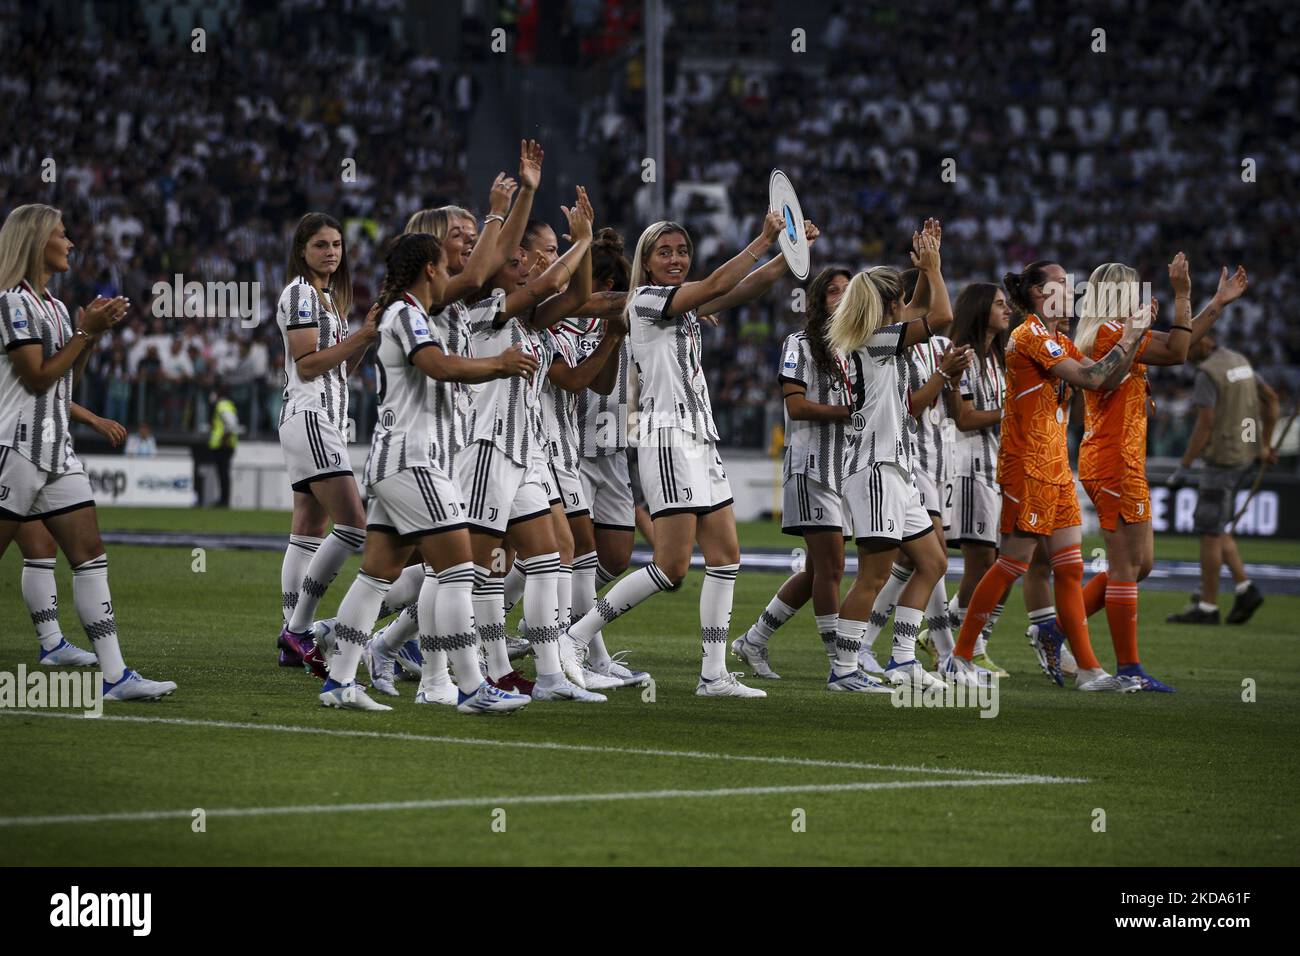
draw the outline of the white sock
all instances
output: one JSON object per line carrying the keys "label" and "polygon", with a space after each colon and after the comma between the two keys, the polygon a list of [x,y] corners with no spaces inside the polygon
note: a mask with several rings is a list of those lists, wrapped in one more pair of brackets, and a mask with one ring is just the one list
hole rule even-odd
{"label": "white sock", "polygon": [[891,656],[896,663],[902,663],[915,659],[915,647],[923,616],[923,610],[904,606],[897,606],[894,612],[893,637]]}
{"label": "white sock", "polygon": [[[385,647],[393,654],[413,635],[417,635],[421,656],[421,690],[432,684],[445,683],[450,680],[447,664],[448,654],[431,631],[422,633],[418,625],[421,613],[432,620],[432,615],[436,615],[439,582],[438,575],[429,566],[424,566],[423,583],[415,603],[407,606],[396,620],[388,626],[383,635]],[[477,676],[479,672],[476,654],[472,673]],[[472,628],[473,609],[471,597],[470,615]],[[472,592],[472,576],[471,572],[471,596]]]}
{"label": "white sock", "polygon": [[823,615],[815,615],[816,627],[828,657],[833,662],[836,658],[836,646],[837,630],[839,617],[838,613]]}
{"label": "white sock", "polygon": [[518,602],[524,591],[527,571],[525,563],[516,557],[504,578],[503,590],[505,611],[508,614]]}
{"label": "white sock", "polygon": [[[583,618],[593,607],[596,599],[598,564],[597,555],[595,551],[575,557],[573,565],[573,575],[571,601],[570,624]],[[588,655],[592,664],[602,664],[610,659],[601,634],[598,630],[591,638],[588,644]]]}
{"label": "white sock", "polygon": [[561,564],[557,576],[557,602],[558,624],[560,633],[565,632],[569,626],[572,608],[573,567]]}
{"label": "white sock", "polygon": [[[988,641],[995,626],[1005,607],[1005,603],[998,603],[991,612],[987,621],[976,640],[974,651],[975,657],[985,653]],[[1051,607],[1052,613],[1055,617],[1055,608]]]}
{"label": "white sock", "polygon": [[299,596],[289,623],[289,630],[295,633],[304,633],[310,628],[318,605],[326,590],[350,556],[361,552],[364,546],[365,530],[336,524],[313,556],[302,581]]}
{"label": "white sock", "polygon": [[1197,600],[1198,606],[1201,611],[1206,612],[1210,612],[1217,611],[1218,609],[1217,603],[1209,603]]}
{"label": "white sock", "polygon": [[[418,602],[423,594],[423,587],[415,603],[408,604],[397,617],[375,637],[389,655],[396,654],[407,641],[419,635],[418,622]],[[421,577],[425,587],[431,587],[431,600],[436,599],[437,579],[436,575]]]}
{"label": "white sock", "polygon": [[832,663],[832,673],[836,676],[844,676],[855,671],[858,666],[858,654],[862,647],[867,626],[866,622],[847,619],[841,616],[837,620],[835,643],[835,657]]}
{"label": "white sock", "polygon": [[524,559],[526,579],[524,594],[524,616],[528,626],[528,639],[533,648],[537,677],[549,677],[562,672],[558,643],[559,638],[557,585],[561,566],[558,551]]}
{"label": "white sock", "polygon": [[514,668],[510,665],[506,643],[506,630],[503,597],[503,578],[491,578],[489,570],[480,566],[475,566],[475,585],[472,601],[476,632],[486,655],[489,676],[496,680],[509,673]]}
{"label": "white sock", "polygon": [[925,624],[929,631],[929,635],[934,644],[937,654],[941,657],[950,656],[955,646],[951,630],[945,581],[941,576],[932,592],[926,609]]}
{"label": "white sock", "polygon": [[959,592],[954,594],[948,604],[949,626],[951,633],[955,634],[959,634],[966,612],[966,608],[960,604]]}
{"label": "white sock", "polygon": [[911,571],[896,563],[892,565],[890,576],[878,593],[866,624],[866,631],[862,638],[863,643],[869,648],[873,646],[877,637],[888,623],[889,616],[893,612],[899,596],[911,577]]}
{"label": "white sock", "polygon": [[1032,625],[1041,626],[1056,619],[1056,609],[1052,604],[1039,609],[1028,609],[1028,619]]}
{"label": "white sock", "polygon": [[299,594],[304,576],[313,557],[324,539],[312,536],[291,534],[282,564],[282,614],[287,627],[299,599]]}
{"label": "white sock", "polygon": [[700,613],[702,648],[702,666],[701,675],[708,680],[716,679],[726,674],[726,657],[728,632],[733,606],[734,590],[740,564],[707,567],[700,598]]}
{"label": "white sock", "polygon": [[750,643],[760,646],[766,646],[773,633],[791,618],[798,611],[781,601],[779,594],[772,597],[766,608],[749,630],[746,636]]}
{"label": "white sock", "polygon": [[104,553],[82,564],[73,568],[73,587],[74,603],[81,623],[91,641],[105,680],[112,684],[121,679],[126,668],[120,649],[108,582],[108,561]]}
{"label": "white sock", "polygon": [[55,574],[56,558],[46,559],[28,559],[24,561],[21,577],[21,590],[42,649],[48,651],[57,647],[63,639],[58,618],[57,595],[57,584]]}
{"label": "white sock", "polygon": [[1247,579],[1235,585],[1235,593],[1238,595],[1244,594],[1252,585],[1252,581],[1248,578]]}
{"label": "white sock", "polygon": [[418,563],[405,568],[393,583],[379,612],[377,620],[382,620],[401,611],[417,602],[427,577],[432,574],[436,582],[436,573],[430,571],[425,565]]}
{"label": "white sock", "polygon": [[369,641],[381,605],[392,583],[359,571],[357,576],[340,605],[335,627],[337,649],[329,664],[329,678],[339,684],[348,684],[354,681],[365,644]]}
{"label": "white sock", "polygon": [[580,647],[589,645],[593,636],[607,624],[628,611],[652,595],[662,591],[670,591],[675,589],[669,578],[653,562],[618,580],[604,597],[598,598],[592,610],[570,626],[569,633]]}
{"label": "white sock", "polygon": [[[432,628],[434,649],[442,651],[454,664],[458,689],[465,694],[473,694],[483,682],[479,668],[478,640],[474,630],[473,607],[473,590],[475,578],[475,566],[470,562],[465,562],[443,571],[431,580],[436,581],[436,602],[426,602],[425,593],[429,584],[421,591],[420,608],[422,619],[426,614],[426,603],[434,603],[432,618],[427,624],[422,620],[421,635],[428,633],[426,628]],[[422,671],[422,685],[426,678],[435,678],[436,668],[427,665]]]}

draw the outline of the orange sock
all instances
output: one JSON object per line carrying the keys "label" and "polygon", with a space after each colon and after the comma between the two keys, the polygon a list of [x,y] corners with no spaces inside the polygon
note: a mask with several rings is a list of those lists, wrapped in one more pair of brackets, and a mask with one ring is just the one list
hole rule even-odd
{"label": "orange sock", "polygon": [[1081,669],[1092,669],[1100,667],[1092,648],[1090,641],[1082,587],[1083,565],[1080,547],[1076,545],[1064,548],[1052,555],[1054,593],[1058,616],[1058,623],[1068,638],[1072,653]]}
{"label": "orange sock", "polygon": [[973,654],[976,641],[994,608],[1003,601],[1006,594],[1015,581],[1027,571],[1028,565],[1006,556],[1001,556],[983,577],[971,597],[953,654],[969,659]]}
{"label": "orange sock", "polygon": [[1083,596],[1086,617],[1091,617],[1103,609],[1106,605],[1108,578],[1108,573],[1104,571],[1093,576],[1083,588]]}
{"label": "orange sock", "polygon": [[1111,582],[1106,590],[1105,601],[1106,615],[1109,625],[1118,665],[1122,666],[1139,664],[1137,644],[1137,619],[1138,591],[1136,582]]}

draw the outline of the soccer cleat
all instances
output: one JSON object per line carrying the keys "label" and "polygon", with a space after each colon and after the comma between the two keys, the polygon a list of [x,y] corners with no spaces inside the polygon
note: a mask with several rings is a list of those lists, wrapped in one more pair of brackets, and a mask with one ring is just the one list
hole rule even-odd
{"label": "soccer cleat", "polygon": [[588,664],[583,664],[584,688],[597,692],[625,687],[624,681],[620,678],[604,674],[594,669]]}
{"label": "soccer cleat", "polygon": [[1239,624],[1247,622],[1252,615],[1264,602],[1264,597],[1252,581],[1245,591],[1235,597],[1233,605],[1226,618],[1226,624]]}
{"label": "soccer cleat", "polygon": [[416,639],[412,639],[405,642],[395,655],[395,660],[397,664],[396,676],[397,680],[420,680],[422,676],[423,657],[421,653]]}
{"label": "soccer cleat", "polygon": [[864,642],[858,654],[858,665],[860,669],[870,674],[883,675],[885,670],[878,661],[870,647]]}
{"label": "soccer cleat", "polygon": [[343,685],[329,678],[318,696],[323,706],[331,708],[373,711],[392,711],[391,707],[373,700],[366,695],[365,688],[352,681]]}
{"label": "soccer cleat", "polygon": [[581,663],[578,658],[575,641],[566,633],[559,636],[559,655],[563,673],[570,683],[581,689],[585,689]]}
{"label": "soccer cleat", "polygon": [[1141,664],[1119,666],[1116,677],[1133,679],[1138,680],[1141,691],[1168,693],[1175,693],[1175,688],[1152,677],[1146,673]]}
{"label": "soccer cleat", "polygon": [[527,696],[531,695],[535,682],[526,678],[518,670],[513,670],[496,680],[488,678],[488,682],[502,691]]}
{"label": "soccer cleat", "polygon": [[328,661],[333,655],[337,648],[336,628],[337,618],[330,618],[314,622],[311,628],[310,635],[321,650],[322,657]]}
{"label": "soccer cleat", "polygon": [[1071,677],[1076,675],[1078,668],[1077,662],[1072,653],[1067,642],[1062,645],[1060,653],[1061,659],[1061,668],[1063,676]]}
{"label": "soccer cleat", "polygon": [[938,667],[939,657],[934,644],[929,635],[928,628],[922,628],[917,637],[915,647],[917,659],[921,661],[924,669],[931,672]]}
{"label": "soccer cleat", "polygon": [[365,646],[363,654],[373,689],[382,695],[397,697],[398,693],[394,685],[396,666],[395,661],[377,637],[372,637]]}
{"label": "soccer cleat", "polygon": [[954,654],[946,657],[942,660],[939,672],[945,681],[957,685],[968,687],[977,687],[988,682],[988,678],[982,673],[973,660],[967,660]]}
{"label": "soccer cleat", "polygon": [[508,657],[511,660],[527,656],[533,652],[532,644],[524,637],[506,636],[506,642]]}
{"label": "soccer cleat", "polygon": [[728,672],[715,679],[707,679],[701,676],[697,685],[696,695],[704,697],[729,697],[752,698],[764,698],[768,695],[764,690],[749,687],[740,683],[738,679],[741,675],[736,672]]}
{"label": "soccer cleat", "polygon": [[473,694],[458,693],[457,710],[461,713],[475,715],[510,714],[528,705],[530,697],[505,692],[485,680]]}
{"label": "soccer cleat", "polygon": [[1216,626],[1220,624],[1220,613],[1217,607],[1212,611],[1206,611],[1200,608],[1199,596],[1194,594],[1191,598],[1189,605],[1182,611],[1173,613],[1166,617],[1166,623],[1205,625]]}
{"label": "soccer cleat", "polygon": [[545,687],[539,682],[535,684],[531,692],[531,699],[538,701],[550,701],[567,700],[588,703],[605,702],[609,699],[605,695],[589,691],[574,684],[561,674],[559,681],[549,687]]}
{"label": "soccer cleat", "polygon": [[885,668],[884,675],[886,682],[895,686],[907,685],[918,687],[923,690],[933,686],[943,686],[943,681],[931,674],[926,672],[919,661],[915,659],[903,662],[897,662],[891,657]]}
{"label": "soccer cleat", "polygon": [[49,650],[41,649],[39,655],[39,663],[45,666],[73,666],[77,667],[94,666],[99,662],[95,654],[81,649],[74,645],[65,638],[54,648]]}
{"label": "soccer cleat", "polygon": [[119,680],[110,684],[106,679],[103,684],[102,695],[103,700],[125,701],[130,700],[155,700],[172,693],[177,689],[177,683],[170,681],[153,681],[144,678],[136,672],[128,668]]}
{"label": "soccer cleat", "polygon": [[585,665],[588,669],[604,676],[620,680],[624,686],[644,685],[650,681],[650,673],[632,669],[626,666],[624,662],[629,651],[620,651],[604,662],[600,663],[589,662]]}
{"label": "soccer cleat", "polygon": [[[973,664],[991,673],[1000,678],[1008,677],[1009,673],[1002,667],[994,662],[987,653],[976,654],[971,660]],[[1064,667],[1062,663],[1062,671]]]}
{"label": "soccer cleat", "polygon": [[1027,634],[1039,664],[1046,676],[1059,686],[1064,686],[1064,677],[1062,672],[1061,651],[1065,643],[1065,638],[1053,621],[1042,625],[1030,625]]}
{"label": "soccer cleat", "polygon": [[328,663],[319,646],[313,644],[302,657],[302,666],[307,673],[323,681],[329,680]]}
{"label": "soccer cleat", "polygon": [[301,665],[308,650],[314,645],[310,633],[297,633],[290,631],[286,624],[282,630],[277,640],[277,646],[280,650],[279,661],[280,666],[289,667]]}
{"label": "soccer cleat", "polygon": [[748,633],[731,643],[731,650],[736,657],[749,665],[753,672],[753,677],[768,679],[780,679],[780,675],[771,668],[768,657],[768,647],[764,644],[756,644],[748,640]]}
{"label": "soccer cleat", "polygon": [[1076,673],[1075,684],[1075,690],[1087,692],[1103,692],[1126,693],[1141,691],[1141,682],[1135,678],[1111,675],[1100,668],[1087,670],[1081,669]]}
{"label": "soccer cleat", "polygon": [[845,675],[837,677],[832,668],[826,686],[829,691],[842,692],[851,692],[871,694],[891,694],[892,690],[874,679],[862,670],[857,670]]}
{"label": "soccer cleat", "polygon": [[422,682],[415,697],[415,704],[438,704],[446,706],[458,706],[460,695],[457,686],[448,678],[443,680],[426,683]]}

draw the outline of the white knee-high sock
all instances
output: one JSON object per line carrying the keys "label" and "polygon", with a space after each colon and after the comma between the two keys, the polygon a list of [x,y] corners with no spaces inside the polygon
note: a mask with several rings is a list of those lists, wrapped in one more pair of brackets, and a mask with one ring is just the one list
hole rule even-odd
{"label": "white knee-high sock", "polygon": [[897,606],[894,611],[893,638],[891,656],[895,662],[902,663],[915,659],[915,644],[921,628],[923,613],[921,609],[902,606]]}
{"label": "white knee-high sock", "polygon": [[507,614],[512,610],[524,593],[526,581],[527,569],[526,564],[517,557],[503,579],[504,608]]}
{"label": "white knee-high sock", "polygon": [[589,646],[593,636],[607,624],[633,608],[653,594],[677,589],[670,580],[653,562],[619,580],[604,597],[598,598],[591,611],[570,626],[569,634],[580,647]]}
{"label": "white knee-high sock", "polygon": [[313,556],[302,581],[300,594],[289,623],[289,630],[295,633],[303,633],[311,626],[319,602],[349,556],[362,552],[364,544],[365,530],[336,524]]}
{"label": "white knee-high sock", "polygon": [[58,647],[63,639],[58,618],[57,585],[55,574],[56,558],[46,559],[25,559],[21,576],[21,591],[39,640],[41,648],[48,651]]}
{"label": "white knee-high sock", "polygon": [[73,568],[73,593],[76,610],[85,632],[90,639],[106,682],[113,683],[121,679],[126,668],[120,648],[108,580],[108,563],[106,555],[102,554]]}
{"label": "white knee-high sock", "polygon": [[838,613],[823,615],[815,615],[816,626],[828,658],[832,661],[836,661],[836,643],[839,617]]}
{"label": "white knee-high sock", "polygon": [[536,669],[539,678],[562,673],[558,644],[559,632],[559,617],[557,588],[561,565],[558,551],[525,559],[526,584],[523,598],[525,607],[524,616],[528,626],[528,639],[534,650]]}
{"label": "white knee-high sock", "polygon": [[872,647],[877,637],[887,624],[890,614],[894,611],[899,595],[910,579],[912,571],[896,563],[891,567],[891,573],[876,598],[866,625],[866,630],[862,640],[868,648]]}
{"label": "white knee-high sock", "polygon": [[835,654],[832,664],[832,674],[841,677],[854,672],[858,666],[858,654],[864,644],[864,636],[867,626],[866,622],[849,619],[839,616],[836,627]]}
{"label": "white knee-high sock", "polygon": [[[595,551],[575,557],[573,568],[572,605],[570,615],[570,626],[575,622],[581,620],[593,607],[596,599],[598,570],[599,566],[597,555]],[[602,635],[598,629],[588,642],[588,656],[592,663],[599,664],[609,661],[609,655],[604,643]]]}
{"label": "white knee-high sock", "polygon": [[789,620],[798,611],[782,601],[778,594],[773,596],[765,609],[745,636],[750,643],[761,646],[765,646],[776,630]]}
{"label": "white knee-high sock", "polygon": [[700,599],[700,612],[702,647],[702,676],[710,681],[725,674],[728,632],[732,611],[735,584],[740,565],[707,566]]}
{"label": "white knee-high sock", "polygon": [[[388,654],[395,654],[409,640],[418,635],[418,602],[423,594],[423,588],[416,596],[416,602],[406,606],[394,620],[375,636]],[[437,578],[434,574],[432,577],[422,577],[423,581],[432,583],[431,595],[436,598]]]}
{"label": "white knee-high sock", "polygon": [[312,536],[291,534],[282,564],[281,576],[282,584],[282,611],[285,625],[288,625],[299,599],[299,594],[308,566],[324,539]]}
{"label": "white knee-high sock", "polygon": [[[415,603],[407,606],[400,615],[383,633],[383,641],[389,653],[396,653],[405,642],[418,634],[418,641],[421,654],[421,690],[430,684],[443,683],[450,679],[447,669],[447,652],[435,640],[434,634],[419,627],[420,614],[430,615],[436,614],[439,580],[437,573],[426,565],[422,565],[423,575],[422,586]],[[474,673],[479,674],[476,659]]]}
{"label": "white knee-high sock", "polygon": [[[473,694],[483,681],[479,668],[478,639],[474,629],[473,608],[473,592],[476,570],[472,563],[466,562],[447,569],[436,576],[437,599],[433,608],[433,620],[426,625],[422,623],[421,632],[426,633],[425,627],[432,627],[435,649],[450,658],[455,668],[457,687],[463,694]],[[421,615],[425,615],[426,599],[422,590],[420,602]]]}
{"label": "white knee-high sock", "polygon": [[502,678],[513,669],[509,661],[506,639],[505,614],[503,600],[503,578],[492,578],[487,568],[475,566],[475,585],[472,601],[477,635],[486,655],[489,676],[494,679]]}
{"label": "white knee-high sock", "polygon": [[561,564],[557,576],[557,602],[558,624],[560,633],[565,633],[571,621],[572,607],[572,600],[573,570],[571,565],[565,565]]}
{"label": "white knee-high sock", "polygon": [[[1005,607],[1005,603],[999,603],[994,608],[976,641],[974,652],[976,656],[985,653],[992,632]],[[1054,607],[1052,616],[1055,616]]]}
{"label": "white knee-high sock", "polygon": [[945,580],[941,577],[932,592],[925,613],[924,626],[928,628],[930,637],[938,654],[942,657],[950,656],[954,648],[954,642],[950,625]]}
{"label": "white knee-high sock", "polygon": [[[405,568],[394,582],[381,606],[377,620],[382,620],[417,602],[429,572],[423,564],[418,563]],[[436,572],[433,579],[436,581]]]}
{"label": "white knee-high sock", "polygon": [[346,685],[354,680],[364,647],[369,640],[383,600],[392,583],[359,571],[340,606],[335,629],[338,648],[329,665],[330,680]]}

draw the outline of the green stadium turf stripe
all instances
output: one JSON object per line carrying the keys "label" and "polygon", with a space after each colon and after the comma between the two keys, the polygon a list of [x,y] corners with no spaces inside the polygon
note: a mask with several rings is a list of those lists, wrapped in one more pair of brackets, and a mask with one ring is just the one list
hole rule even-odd
{"label": "green stadium turf stripe", "polygon": [[[589,745],[539,741],[515,741],[414,734],[402,732],[364,731],[290,725],[176,718],[105,715],[97,719],[97,723],[115,722],[311,734],[328,736],[470,746],[513,748],[550,751],[743,762],[856,770],[886,771],[1009,780],[1053,784],[1081,784],[1091,782],[1086,778],[1062,777],[1018,773],[832,760],[794,757],[749,755]],[[0,709],[0,716],[17,716],[87,720],[81,712],[66,712]]]}
{"label": "green stadium turf stripe", "polygon": [[[206,817],[246,817],[379,811],[518,806],[534,804],[556,804],[675,799],[723,798],[793,794],[817,794],[945,787],[1017,785],[1072,782],[1064,779],[1026,776],[993,779],[894,781],[684,790],[680,789],[604,793],[470,797],[404,801],[206,809]],[[28,826],[106,823],[111,822],[146,822],[173,819],[192,819],[194,810],[188,809],[42,816],[0,817],[0,828]]]}

